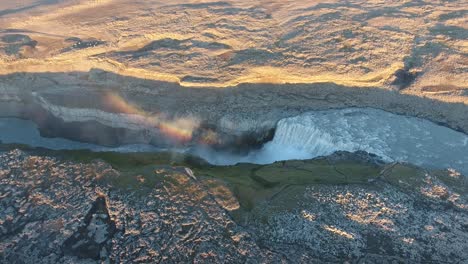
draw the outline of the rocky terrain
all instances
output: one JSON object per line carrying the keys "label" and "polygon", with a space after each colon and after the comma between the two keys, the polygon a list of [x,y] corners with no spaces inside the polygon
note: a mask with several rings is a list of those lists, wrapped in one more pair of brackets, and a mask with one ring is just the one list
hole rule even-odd
{"label": "rocky terrain", "polygon": [[[89,263],[96,262],[177,263],[181,262],[212,263],[295,263],[299,262],[316,263],[338,262],[361,263],[463,263],[467,262],[468,221],[467,182],[465,177],[453,171],[428,171],[405,164],[383,164],[377,157],[364,153],[337,153],[329,157],[306,161],[289,161],[266,165],[243,164],[229,167],[213,167],[200,161],[185,159],[175,159],[172,164],[160,156],[133,157],[129,154],[96,154],[84,155],[78,152],[60,153],[60,159],[55,152],[9,150],[0,154],[0,261],[6,263]],[[98,155],[101,159],[92,159]]]}
{"label": "rocky terrain", "polygon": [[178,82],[185,86],[230,86],[240,83],[299,83],[332,82],[349,86],[374,86],[387,83],[416,92],[463,94],[467,79],[466,64],[466,6],[463,1],[346,1],[324,0],[308,2],[265,0],[253,3],[249,1],[127,1],[123,0],[79,1],[72,0],[45,1],[2,2],[0,17],[1,36],[3,72],[54,72],[87,71],[92,68],[99,68],[132,76]]}
{"label": "rocky terrain", "polygon": [[[0,1],[0,116],[34,120],[43,136],[60,137],[107,146],[141,143],[162,147],[190,147],[196,145],[229,152],[244,153],[272,139],[278,120],[309,111],[353,107],[367,107],[423,118],[467,134],[468,130],[468,8],[464,0],[442,1],[319,0],[315,1],[268,0],[255,1],[56,0],[24,0],[20,1]],[[342,263],[468,263],[468,184],[465,176],[452,169],[436,171],[403,163],[385,163],[373,154],[340,152],[311,160],[278,162],[266,165],[242,164],[231,166],[213,166],[198,158],[176,153],[95,153],[87,151],[56,151],[0,144],[0,263],[7,263]]]}
{"label": "rocky terrain", "polygon": [[[396,113],[422,117],[464,132],[468,131],[467,85],[466,8],[463,1],[341,1],[325,0],[311,2],[283,1],[172,1],[168,2],[111,0],[101,1],[43,1],[4,2],[0,4],[0,115],[32,119],[41,125],[44,134],[71,138],[108,145],[127,143],[131,141],[160,144],[189,141],[210,138],[216,133],[221,146],[231,145],[230,138],[240,136],[233,141],[262,142],[267,140],[278,119],[311,110],[356,106],[378,108]],[[103,134],[93,136],[87,128],[97,126]],[[62,126],[54,125],[61,122],[68,123]],[[116,112],[128,115],[110,115]],[[161,133],[168,136],[162,141]]]}

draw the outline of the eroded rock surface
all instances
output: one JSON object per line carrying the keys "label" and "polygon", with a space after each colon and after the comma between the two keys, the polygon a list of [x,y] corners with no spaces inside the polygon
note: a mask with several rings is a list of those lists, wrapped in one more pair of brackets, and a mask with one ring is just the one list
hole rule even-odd
{"label": "eroded rock surface", "polygon": [[[258,176],[233,177],[228,175],[242,175],[250,170],[239,167],[198,167],[194,170],[166,165],[155,165],[116,169],[102,161],[80,163],[14,150],[0,154],[0,261],[10,263],[83,263],[106,261],[121,263],[130,262],[163,262],[167,263],[194,262],[239,263],[251,262],[288,263],[306,262],[311,263],[338,262],[366,263],[370,262],[389,263],[393,262],[414,263],[440,262],[463,263],[468,260],[466,248],[468,211],[466,178],[455,171],[426,171],[406,164],[382,164],[374,155],[340,153],[318,161],[289,162],[250,168]],[[249,207],[244,203],[250,187],[255,188]],[[245,177],[258,182],[242,188]],[[320,183],[321,176],[328,175],[327,183]],[[292,169],[278,172],[277,166]],[[270,165],[278,175],[268,173]],[[307,182],[308,175],[319,180]],[[265,181],[277,183],[270,186]]]}
{"label": "eroded rock surface", "polygon": [[110,248],[110,243],[115,231],[115,222],[110,217],[107,206],[105,195],[99,195],[93,203],[91,208],[83,220],[84,220],[82,224],[75,233],[64,242],[64,247],[63,251],[67,254],[75,255],[82,258],[98,259],[107,257],[107,253]]}

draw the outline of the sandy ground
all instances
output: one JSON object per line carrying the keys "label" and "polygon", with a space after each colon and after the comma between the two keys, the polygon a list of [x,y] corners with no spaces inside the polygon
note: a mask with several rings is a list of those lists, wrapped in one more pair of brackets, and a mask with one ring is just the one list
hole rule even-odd
{"label": "sandy ground", "polygon": [[204,86],[223,87],[246,83],[305,83],[332,82],[341,85],[398,89],[402,92],[449,102],[467,103],[468,74],[467,59],[467,4],[462,1],[441,2],[437,1],[278,1],[151,1],[96,0],[92,1],[68,0],[45,1],[2,1],[0,7],[0,72],[4,74],[15,72],[52,72],[87,71],[96,68],[134,77],[175,82],[185,86]]}

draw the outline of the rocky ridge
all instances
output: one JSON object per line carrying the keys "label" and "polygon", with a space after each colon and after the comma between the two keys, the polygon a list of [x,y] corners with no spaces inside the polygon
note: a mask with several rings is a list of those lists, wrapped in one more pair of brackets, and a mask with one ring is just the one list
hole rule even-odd
{"label": "rocky ridge", "polygon": [[[150,161],[151,166],[111,166],[102,160],[87,162],[68,161],[48,156],[13,150],[0,154],[0,228],[0,259],[5,262],[45,263],[138,262],[218,262],[240,263],[251,262],[292,263],[302,262],[317,263],[344,261],[354,263],[381,262],[424,263],[431,262],[464,263],[468,258],[466,251],[468,211],[466,178],[453,171],[427,171],[405,164],[381,164],[376,157],[365,154],[338,153],[315,161],[291,161],[254,168],[256,184],[245,185],[257,189],[249,206],[242,191],[242,179],[248,179],[248,170],[238,166],[218,167],[192,164],[193,172],[186,167],[162,165]],[[269,170],[269,166],[290,168],[276,175]],[[355,175],[349,168],[349,159],[354,164],[360,164]],[[278,180],[286,182],[270,185]],[[340,180],[348,183],[337,184]]]}

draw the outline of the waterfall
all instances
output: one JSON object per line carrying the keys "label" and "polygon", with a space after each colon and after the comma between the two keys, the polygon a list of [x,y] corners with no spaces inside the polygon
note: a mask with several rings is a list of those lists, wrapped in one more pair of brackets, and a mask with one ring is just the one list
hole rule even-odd
{"label": "waterfall", "polygon": [[233,164],[239,162],[248,162],[264,164],[281,160],[300,159],[308,159],[316,157],[329,155],[336,151],[348,151],[352,152],[361,150],[378,155],[387,162],[396,161],[401,161],[431,168],[453,168],[468,175],[468,136],[462,133],[423,119],[395,114],[376,109],[366,108],[348,108],[346,109],[309,112],[298,116],[283,119],[278,122],[276,131],[273,140],[265,144],[262,149],[252,152],[246,156],[236,156],[218,152],[214,153],[204,150],[197,153],[214,164]]}
{"label": "waterfall", "polygon": [[392,129],[389,124],[390,117],[396,116],[391,114],[389,117],[381,118],[377,114],[388,114],[385,112],[372,109],[345,109],[343,110],[335,110],[312,112],[298,116],[284,119],[278,122],[277,130],[273,141],[267,144],[266,148],[277,148],[286,147],[295,149],[299,151],[308,153],[309,158],[313,157],[329,155],[336,151],[348,151],[353,152],[358,150],[362,150],[379,155],[384,159],[390,161],[393,159],[387,155],[391,149],[391,145],[396,137],[391,131]]}
{"label": "waterfall", "polygon": [[[309,112],[298,116],[283,119],[278,122],[275,134],[271,142],[267,142],[260,150],[252,150],[248,155],[237,155],[200,146],[192,149],[175,149],[171,151],[188,152],[201,157],[213,164],[226,165],[246,162],[264,164],[282,160],[305,159],[329,155],[337,151],[347,151],[352,152],[360,150],[375,154],[379,156],[386,161],[402,161],[429,168],[452,168],[468,176],[468,136],[462,133],[423,119],[394,114],[380,110],[368,108],[349,108],[345,109]],[[55,149],[80,149],[85,148],[97,151],[137,152],[149,152],[166,150],[143,144],[129,145],[113,148],[105,147],[57,138],[45,138],[40,136],[36,126],[30,121],[15,119],[0,119],[0,140],[4,143],[20,143],[40,147]]]}

